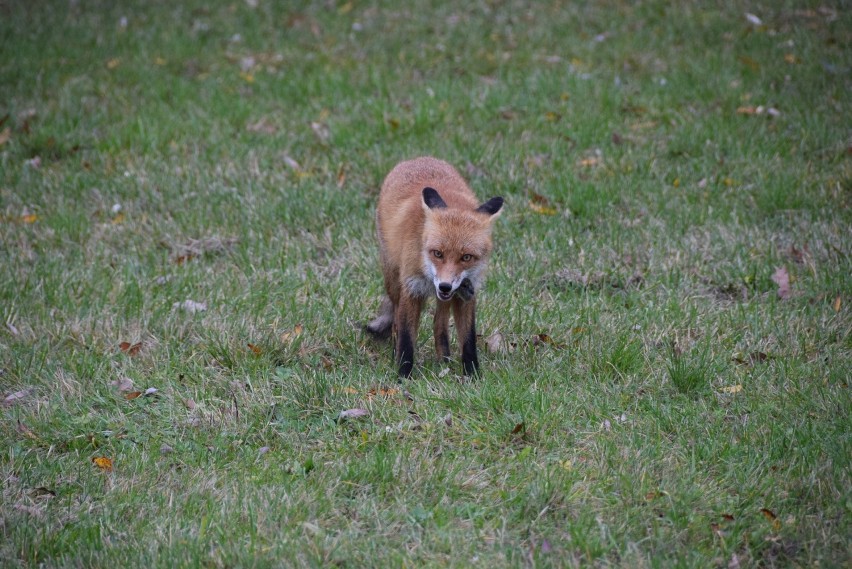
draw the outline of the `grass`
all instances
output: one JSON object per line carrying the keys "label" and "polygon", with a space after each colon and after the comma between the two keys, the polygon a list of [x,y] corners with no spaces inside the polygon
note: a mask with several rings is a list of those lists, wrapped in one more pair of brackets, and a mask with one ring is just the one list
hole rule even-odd
{"label": "grass", "polygon": [[[850,14],[841,3],[627,3],[428,2],[417,9],[395,2],[260,2],[74,2],[35,6],[14,0],[0,3],[0,390],[5,400],[0,417],[0,564],[7,566],[668,566],[844,566],[850,564],[850,376],[852,372],[852,211]],[[479,306],[483,379],[471,384],[433,361],[427,326],[422,327],[414,379],[397,385],[389,346],[371,343],[358,328],[377,312],[381,290],[372,214],[381,179],[398,160],[433,154],[457,165],[480,197],[505,196],[491,272]],[[790,272],[792,294],[783,300],[772,277],[779,266]],[[369,417],[340,419],[340,411],[365,407]],[[503,348],[490,353],[485,342],[499,330]],[[207,306],[202,312],[181,308],[187,299]]]}

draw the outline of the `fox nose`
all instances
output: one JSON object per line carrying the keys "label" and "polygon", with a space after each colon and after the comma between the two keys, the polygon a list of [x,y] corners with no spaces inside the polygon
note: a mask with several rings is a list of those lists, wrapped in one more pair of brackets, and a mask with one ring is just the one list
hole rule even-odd
{"label": "fox nose", "polygon": [[450,293],[452,290],[452,285],[449,283],[443,282],[438,285],[438,289],[441,293],[446,294]]}

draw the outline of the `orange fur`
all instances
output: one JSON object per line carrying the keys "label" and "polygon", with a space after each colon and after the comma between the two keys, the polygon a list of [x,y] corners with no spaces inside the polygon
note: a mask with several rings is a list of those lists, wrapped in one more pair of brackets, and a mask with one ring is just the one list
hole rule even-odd
{"label": "orange fur", "polygon": [[396,333],[396,352],[400,376],[409,377],[413,364],[413,353],[421,311],[425,300],[433,296],[437,299],[434,326],[436,354],[441,358],[449,358],[449,318],[452,311],[460,343],[465,374],[475,373],[478,368],[475,340],[475,292],[481,284],[492,248],[491,227],[502,206],[502,198],[493,198],[481,206],[464,180],[450,164],[434,158],[425,157],[399,163],[387,176],[382,186],[376,216],[380,253],[387,297],[383,303],[380,315],[366,327],[378,337],[387,337],[392,331]]}

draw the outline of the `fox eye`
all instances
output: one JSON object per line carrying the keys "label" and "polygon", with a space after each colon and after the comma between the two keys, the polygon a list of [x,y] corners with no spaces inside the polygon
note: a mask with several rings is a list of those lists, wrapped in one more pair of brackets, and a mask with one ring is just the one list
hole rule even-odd
{"label": "fox eye", "polygon": [[443,255],[442,251],[437,250],[433,250],[432,253],[434,256],[435,257],[439,259],[443,258]]}
{"label": "fox eye", "polygon": [[470,254],[464,254],[461,259],[463,263],[464,262],[468,262],[472,260],[473,258],[474,257]]}

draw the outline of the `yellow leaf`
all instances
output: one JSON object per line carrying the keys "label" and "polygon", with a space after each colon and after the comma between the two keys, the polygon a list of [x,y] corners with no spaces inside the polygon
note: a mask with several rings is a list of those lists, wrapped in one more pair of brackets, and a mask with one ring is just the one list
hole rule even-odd
{"label": "yellow leaf", "polygon": [[283,343],[287,343],[292,342],[296,338],[300,336],[303,332],[303,327],[301,324],[297,324],[292,331],[288,331],[283,333],[280,338]]}
{"label": "yellow leaf", "polygon": [[254,82],[254,78],[253,74],[245,72],[240,72],[240,77],[245,81],[250,84]]}
{"label": "yellow leaf", "polygon": [[113,59],[108,60],[106,64],[107,68],[111,70],[117,68],[120,64],[120,59],[116,58],[111,58]]}
{"label": "yellow leaf", "polygon": [[766,508],[762,508],[761,512],[768,521],[770,521],[772,526],[775,531],[780,530],[782,524],[780,519],[778,519],[774,512]]}
{"label": "yellow leaf", "polygon": [[835,312],[840,312],[841,308],[842,301],[841,300],[841,296],[838,295],[835,300],[833,306]]}
{"label": "yellow leaf", "polygon": [[537,213],[544,215],[557,215],[557,210],[551,206],[539,204],[531,201],[528,204],[530,209]]}
{"label": "yellow leaf", "polygon": [[567,471],[569,471],[573,470],[573,465],[571,460],[564,460],[559,463],[561,467]]}
{"label": "yellow leaf", "polygon": [[793,54],[792,53],[788,53],[784,55],[784,61],[790,64],[795,64],[799,63],[799,59]]}
{"label": "yellow leaf", "polygon": [[161,66],[166,65],[167,61],[164,58],[160,57],[156,57],[154,61],[154,62],[156,65]]}
{"label": "yellow leaf", "polygon": [[676,188],[678,188],[680,186],[680,182],[679,178],[675,178],[673,182],[673,186]]}
{"label": "yellow leaf", "polygon": [[741,384],[736,384],[738,385],[728,386],[722,388],[722,392],[726,393],[733,394],[741,392],[743,388]]}
{"label": "yellow leaf", "polygon": [[545,119],[550,122],[555,122],[561,119],[561,114],[551,111],[549,111],[545,113]]}
{"label": "yellow leaf", "polygon": [[111,459],[107,457],[95,457],[91,460],[96,466],[105,471],[112,471],[113,463]]}
{"label": "yellow leaf", "polygon": [[39,219],[37,215],[35,214],[22,215],[21,220],[23,223],[30,224],[34,223]]}
{"label": "yellow leaf", "polygon": [[118,224],[122,223],[125,219],[125,214],[120,212],[111,220],[111,223],[115,225]]}
{"label": "yellow leaf", "polygon": [[597,165],[599,163],[599,159],[596,157],[589,157],[581,160],[580,159],[579,165],[585,167],[589,167]]}
{"label": "yellow leaf", "polygon": [[732,178],[726,176],[723,180],[723,184],[728,187],[734,186],[735,182]]}

